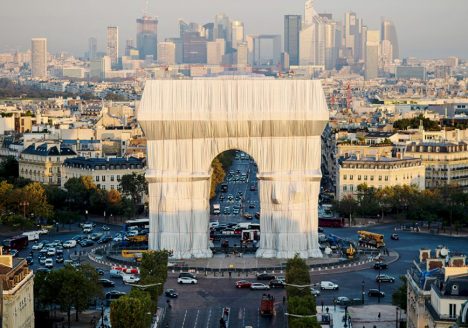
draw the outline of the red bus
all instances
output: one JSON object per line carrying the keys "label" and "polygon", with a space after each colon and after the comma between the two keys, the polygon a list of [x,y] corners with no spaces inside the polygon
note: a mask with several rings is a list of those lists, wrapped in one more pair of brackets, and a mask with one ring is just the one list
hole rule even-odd
{"label": "red bus", "polygon": [[28,236],[22,235],[18,235],[4,240],[3,243],[4,249],[9,251],[12,249],[19,251],[27,247],[28,245]]}
{"label": "red bus", "polygon": [[344,218],[319,218],[319,227],[326,227],[341,228],[345,226]]}

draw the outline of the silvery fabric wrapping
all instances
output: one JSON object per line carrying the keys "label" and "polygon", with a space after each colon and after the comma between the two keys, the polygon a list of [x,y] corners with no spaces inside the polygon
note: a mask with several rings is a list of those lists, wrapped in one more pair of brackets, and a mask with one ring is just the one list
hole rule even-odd
{"label": "silvery fabric wrapping", "polygon": [[261,239],[257,253],[258,257],[292,258],[297,252],[303,258],[321,256],[318,243],[318,229],[317,207],[320,182],[321,147],[320,136],[329,118],[325,97],[320,81],[301,80],[246,79],[201,79],[197,80],[164,80],[147,82],[137,115],[139,121],[148,139],[148,169],[146,175],[149,183],[150,237],[148,246],[152,249],[171,249],[174,253],[174,258],[204,258],[212,255],[208,245],[209,197],[212,159],[226,150],[239,149],[252,156],[258,166],[259,189],[261,209]]}

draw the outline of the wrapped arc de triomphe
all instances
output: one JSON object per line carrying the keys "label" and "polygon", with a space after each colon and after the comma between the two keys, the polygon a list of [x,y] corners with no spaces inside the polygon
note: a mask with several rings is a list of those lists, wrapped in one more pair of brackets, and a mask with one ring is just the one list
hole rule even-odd
{"label": "wrapped arc de triomphe", "polygon": [[147,81],[137,116],[148,140],[147,146],[148,166],[146,177],[149,183],[149,214],[150,220],[149,249],[172,249],[174,258],[184,259],[212,257],[209,245],[209,198],[212,160],[222,152],[232,149],[242,150],[251,156],[258,164],[258,183],[261,211],[261,234],[257,257],[270,258],[291,258],[297,253],[303,258],[322,256],[318,241],[318,197],[321,175],[321,134],[329,118],[325,97],[320,81],[301,80],[246,79],[201,79],[197,80],[171,80]]}

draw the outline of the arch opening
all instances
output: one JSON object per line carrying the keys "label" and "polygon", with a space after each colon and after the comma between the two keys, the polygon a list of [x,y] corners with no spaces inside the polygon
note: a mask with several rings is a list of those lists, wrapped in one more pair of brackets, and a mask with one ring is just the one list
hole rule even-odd
{"label": "arch opening", "polygon": [[256,253],[261,237],[259,187],[257,178],[258,168],[254,158],[246,152],[236,149],[231,149],[218,154],[213,160],[211,164],[210,215],[209,227],[210,233],[210,246],[214,254],[222,252],[235,254]]}

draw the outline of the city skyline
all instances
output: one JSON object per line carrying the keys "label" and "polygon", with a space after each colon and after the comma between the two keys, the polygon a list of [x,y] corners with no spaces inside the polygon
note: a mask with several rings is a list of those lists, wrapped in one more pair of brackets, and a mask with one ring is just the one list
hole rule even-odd
{"label": "city skyline", "polygon": [[[77,4],[65,4],[55,0],[46,0],[47,5],[33,3],[23,6],[19,3],[8,0],[3,4],[4,10],[0,17],[0,29],[5,30],[10,26],[24,26],[11,33],[0,36],[0,51],[18,50],[23,51],[29,49],[31,37],[48,37],[49,52],[55,53],[65,51],[81,57],[88,48],[87,44],[90,37],[97,37],[99,51],[105,51],[107,26],[119,26],[121,50],[127,39],[136,39],[135,19],[144,15],[144,0],[131,3],[123,0],[119,0],[110,7],[110,0],[103,0],[98,5],[89,0],[85,0]],[[383,2],[378,4],[369,0],[357,0],[346,4],[336,0],[326,1],[320,0],[313,3],[319,13],[332,13],[334,19],[343,22],[345,11],[354,11],[370,29],[380,29],[381,17],[386,17],[394,22],[398,33],[401,57],[415,56],[421,58],[440,58],[452,55],[467,58],[468,48],[462,29],[457,28],[456,24],[442,26],[434,23],[439,17],[449,16],[455,21],[463,19],[463,8],[468,9],[468,3],[460,0],[453,0],[450,7],[442,3],[431,3],[430,8],[421,0],[415,0],[409,3],[401,0]],[[213,21],[216,13],[223,12],[233,20],[243,21],[245,28],[245,34],[283,34],[284,15],[303,15],[304,0],[293,0],[288,2],[273,0],[268,2],[268,15],[262,15],[261,10],[266,8],[266,2],[262,0],[253,5],[245,0],[238,1],[234,4],[227,1],[200,0],[196,3],[184,3],[180,0],[175,0],[169,5],[156,1],[150,1],[149,13],[159,19],[158,36],[159,41],[178,35],[178,18],[203,24]],[[45,13],[44,8],[56,7],[56,14]],[[17,11],[20,5],[23,13],[20,17],[9,14]],[[112,15],[102,15],[104,8],[112,8]],[[244,10],[248,4],[252,10]],[[70,21],[77,22],[71,26]],[[183,12],[176,8],[184,8]]]}

